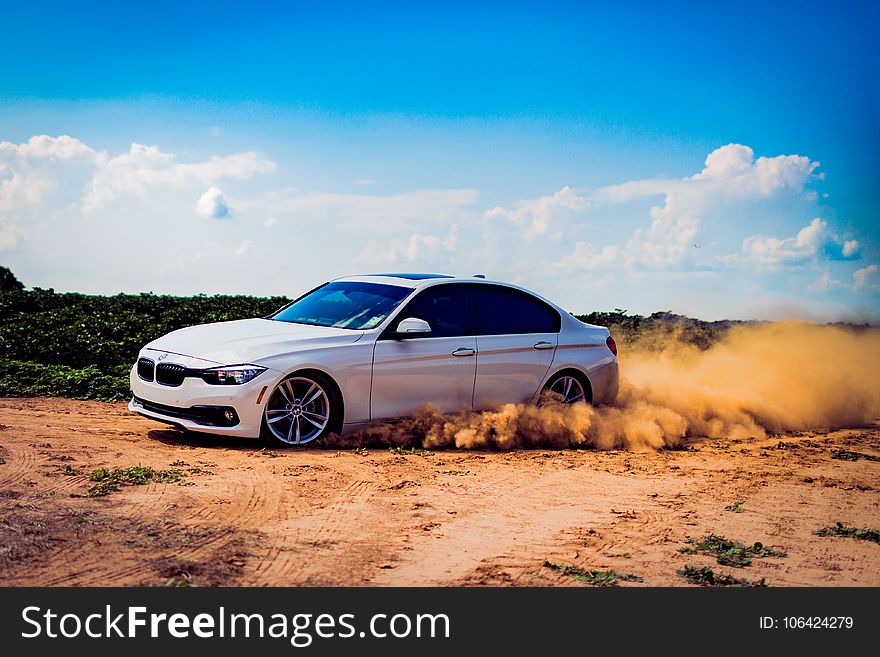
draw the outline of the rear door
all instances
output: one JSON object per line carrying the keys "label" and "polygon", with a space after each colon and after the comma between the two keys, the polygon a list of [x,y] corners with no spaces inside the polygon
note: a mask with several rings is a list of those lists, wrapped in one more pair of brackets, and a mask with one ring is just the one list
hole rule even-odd
{"label": "rear door", "polygon": [[526,402],[533,398],[550,367],[557,346],[561,320],[557,311],[539,299],[515,289],[489,284],[472,284],[470,288],[470,298],[475,317],[477,337],[477,367],[474,391],[474,408],[484,409],[508,402]]}
{"label": "rear door", "polygon": [[[371,402],[371,415],[372,419],[398,417],[412,414],[418,407],[427,403],[442,412],[471,410],[476,368],[476,341],[469,317],[466,286],[461,284],[439,284],[421,291],[394,319],[386,332],[377,340],[374,350]],[[416,318],[428,321],[433,331],[428,336],[399,339],[393,332],[399,322],[406,318]]]}

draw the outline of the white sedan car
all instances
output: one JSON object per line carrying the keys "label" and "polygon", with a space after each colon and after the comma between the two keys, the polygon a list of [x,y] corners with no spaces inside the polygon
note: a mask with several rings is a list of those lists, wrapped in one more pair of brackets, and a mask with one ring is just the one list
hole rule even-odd
{"label": "white sedan car", "polygon": [[269,317],[214,323],[176,330],[144,346],[132,371],[130,411],[192,431],[268,439],[280,445],[303,445],[331,433],[348,433],[373,420],[404,417],[427,403],[442,412],[489,409],[506,402],[535,402],[543,390],[555,391],[565,403],[612,403],[618,391],[618,366],[615,343],[606,328],[583,323],[554,304],[516,286],[482,279],[423,274],[384,274],[340,278],[312,290]]}

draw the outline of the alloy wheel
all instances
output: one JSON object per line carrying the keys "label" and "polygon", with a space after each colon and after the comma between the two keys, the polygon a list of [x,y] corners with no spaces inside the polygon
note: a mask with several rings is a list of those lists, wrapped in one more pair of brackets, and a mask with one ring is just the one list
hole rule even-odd
{"label": "alloy wheel", "polygon": [[275,389],[266,404],[264,414],[267,425],[274,437],[287,444],[298,445],[311,442],[320,436],[329,423],[331,410],[329,398],[323,387],[312,379],[301,377],[291,377],[281,382]]}
{"label": "alloy wheel", "polygon": [[575,376],[563,375],[557,379],[549,386],[549,390],[561,397],[563,403],[570,404],[586,400],[586,397],[583,385]]}

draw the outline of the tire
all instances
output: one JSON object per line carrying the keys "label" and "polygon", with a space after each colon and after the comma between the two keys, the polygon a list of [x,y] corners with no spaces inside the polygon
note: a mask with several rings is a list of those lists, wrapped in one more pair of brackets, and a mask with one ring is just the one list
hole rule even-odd
{"label": "tire", "polygon": [[586,377],[581,373],[570,370],[564,370],[552,376],[544,387],[544,393],[550,392],[562,397],[559,401],[566,404],[583,403],[592,403],[592,393],[590,384]]}
{"label": "tire", "polygon": [[261,431],[263,441],[274,447],[285,447],[301,446],[320,440],[330,433],[338,431],[342,420],[342,401],[335,383],[327,376],[315,371],[295,372],[284,379],[271,391],[264,407]]}

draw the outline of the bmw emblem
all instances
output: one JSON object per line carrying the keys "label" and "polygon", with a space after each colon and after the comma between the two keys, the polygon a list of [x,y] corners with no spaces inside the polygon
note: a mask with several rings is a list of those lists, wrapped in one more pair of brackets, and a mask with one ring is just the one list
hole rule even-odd
{"label": "bmw emblem", "polygon": [[157,360],[160,361],[161,361],[167,358],[168,357],[168,353],[162,353],[162,354],[158,356]]}

